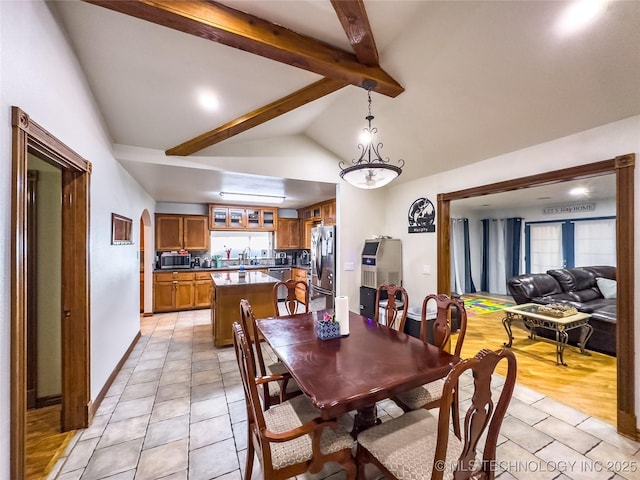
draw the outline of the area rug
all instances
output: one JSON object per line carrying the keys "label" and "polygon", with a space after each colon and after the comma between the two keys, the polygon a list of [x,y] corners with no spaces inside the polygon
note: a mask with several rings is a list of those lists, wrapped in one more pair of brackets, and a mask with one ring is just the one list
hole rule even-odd
{"label": "area rug", "polygon": [[501,310],[507,307],[514,306],[515,303],[482,297],[478,297],[465,295],[461,297],[464,302],[466,312],[468,317],[473,316],[480,315]]}

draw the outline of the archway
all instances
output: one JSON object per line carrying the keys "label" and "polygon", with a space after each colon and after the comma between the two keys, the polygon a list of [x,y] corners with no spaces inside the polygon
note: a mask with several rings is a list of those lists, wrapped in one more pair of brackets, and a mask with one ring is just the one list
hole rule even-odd
{"label": "archway", "polygon": [[152,233],[152,225],[151,216],[146,208],[142,213],[140,219],[140,238],[139,243],[140,247],[141,277],[142,313],[143,316],[153,316],[153,285],[154,249]]}

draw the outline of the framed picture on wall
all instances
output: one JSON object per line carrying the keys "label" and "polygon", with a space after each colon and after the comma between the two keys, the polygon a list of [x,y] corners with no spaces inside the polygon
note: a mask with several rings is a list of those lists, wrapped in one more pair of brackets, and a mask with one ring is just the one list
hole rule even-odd
{"label": "framed picture on wall", "polygon": [[131,244],[133,243],[132,234],[132,227],[133,223],[131,219],[115,213],[111,214],[112,231],[111,244],[116,245]]}

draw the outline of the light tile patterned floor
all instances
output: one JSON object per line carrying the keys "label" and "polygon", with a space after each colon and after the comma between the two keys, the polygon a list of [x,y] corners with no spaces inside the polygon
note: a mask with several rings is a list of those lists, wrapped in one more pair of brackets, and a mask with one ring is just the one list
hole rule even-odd
{"label": "light tile patterned floor", "polygon": [[[202,310],[156,315],[142,319],[142,336],[102,403],[90,428],[79,432],[48,478],[62,480],[149,480],[153,479],[174,480],[238,480],[242,478],[246,452],[246,415],[240,378],[232,348],[217,349],[213,347],[209,311]],[[497,453],[500,480],[556,479],[561,480],[605,479],[626,480],[640,479],[640,445],[618,435],[613,427],[543,396],[530,389],[518,386],[503,425]],[[344,472],[331,464],[319,475],[304,475],[305,479],[344,479]],[[384,420],[402,412],[391,400],[379,403],[379,416]],[[466,411],[471,391],[471,383],[468,377],[461,385],[461,411]],[[381,475],[372,467],[367,469],[367,480],[379,479]],[[262,477],[258,462],[254,462],[254,480]]]}

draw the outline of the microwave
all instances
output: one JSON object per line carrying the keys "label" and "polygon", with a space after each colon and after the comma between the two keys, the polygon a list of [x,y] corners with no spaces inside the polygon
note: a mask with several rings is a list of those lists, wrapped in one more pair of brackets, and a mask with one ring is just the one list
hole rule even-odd
{"label": "microwave", "polygon": [[163,253],[160,257],[160,269],[191,269],[191,255],[189,254],[167,253]]}

